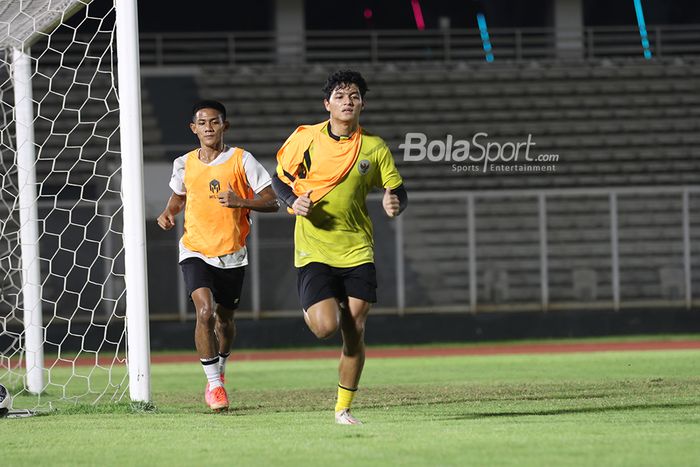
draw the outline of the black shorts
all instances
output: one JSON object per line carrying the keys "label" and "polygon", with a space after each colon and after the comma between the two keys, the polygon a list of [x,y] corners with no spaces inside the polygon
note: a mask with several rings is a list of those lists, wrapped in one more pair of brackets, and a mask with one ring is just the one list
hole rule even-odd
{"label": "black shorts", "polygon": [[353,267],[343,268],[333,267],[322,263],[314,262],[297,269],[298,273],[297,282],[299,296],[302,307],[306,310],[315,303],[325,299],[334,297],[341,301],[346,301],[348,297],[354,297],[370,303],[376,303],[376,292],[377,284],[375,267],[373,263],[367,263]]}
{"label": "black shorts", "polygon": [[244,279],[245,267],[240,267],[225,269],[212,266],[198,258],[188,258],[179,263],[180,264],[188,294],[191,300],[191,293],[199,288],[209,288],[212,292],[216,303],[228,309],[232,310],[238,308]]}

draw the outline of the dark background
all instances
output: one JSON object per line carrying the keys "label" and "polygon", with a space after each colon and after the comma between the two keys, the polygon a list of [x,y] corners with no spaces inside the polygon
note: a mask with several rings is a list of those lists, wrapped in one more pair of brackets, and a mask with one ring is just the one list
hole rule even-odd
{"label": "dark background", "polygon": [[[206,31],[274,31],[275,2],[271,0],[217,2],[213,3],[199,3],[181,0],[172,0],[166,3],[141,0],[138,5],[140,30],[145,32]],[[479,1],[422,0],[420,3],[427,29],[439,28],[439,17],[449,17],[451,28],[476,28],[476,13],[482,11],[486,16],[489,27],[501,28],[520,27],[547,27],[553,24],[553,0],[497,0]],[[412,29],[416,27],[410,0],[350,0],[342,3],[325,0],[305,0],[305,17],[307,30],[359,29]],[[700,22],[700,3],[696,0],[644,0],[643,5],[646,22],[650,24],[688,24]],[[623,25],[637,24],[633,0],[583,0],[584,26]],[[372,11],[372,19],[365,19],[364,12],[367,8]]]}

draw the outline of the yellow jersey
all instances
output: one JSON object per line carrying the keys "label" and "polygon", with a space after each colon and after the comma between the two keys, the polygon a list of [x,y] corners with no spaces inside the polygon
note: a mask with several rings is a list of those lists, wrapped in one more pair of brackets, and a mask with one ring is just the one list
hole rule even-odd
{"label": "yellow jersey", "polygon": [[[312,209],[308,216],[297,216],[294,235],[295,245],[295,267],[301,267],[312,262],[322,263],[335,267],[352,267],[374,261],[374,248],[372,223],[368,213],[365,200],[372,188],[398,188],[403,182],[394,162],[393,156],[383,139],[360,128],[361,136],[360,148],[353,165],[333,188],[319,200],[315,201]],[[319,152],[312,141],[296,174],[311,177],[314,168],[324,163],[324,154]],[[325,151],[335,142],[339,143],[347,138],[336,136],[328,132],[328,124],[322,128],[323,137],[328,138],[323,145]],[[282,170],[278,166],[278,174]]]}

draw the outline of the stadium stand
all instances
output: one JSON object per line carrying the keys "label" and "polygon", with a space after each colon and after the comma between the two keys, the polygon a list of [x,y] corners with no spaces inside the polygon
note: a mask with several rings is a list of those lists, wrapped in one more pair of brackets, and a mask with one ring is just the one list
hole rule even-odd
{"label": "stadium stand", "polygon": [[[456,173],[449,169],[453,162],[441,164],[426,160],[421,163],[403,163],[401,169],[413,190],[473,189],[645,185],[691,182],[700,169],[700,160],[697,156],[698,128],[698,75],[700,71],[697,61],[675,59],[643,63],[636,61],[605,61],[574,63],[533,63],[517,65],[437,64],[390,64],[357,66],[365,73],[370,84],[364,126],[385,138],[401,163],[399,147],[408,131],[424,132],[429,139],[444,140],[449,133],[456,139],[471,139],[476,132],[488,133],[490,141],[523,141],[530,132],[537,153],[560,154],[555,173],[546,174]],[[237,138],[262,157],[272,157],[282,141],[299,122],[317,121],[323,118],[319,88],[330,67],[310,65],[305,67],[279,69],[274,66],[205,68],[198,78],[199,94],[219,97],[230,106]]]}

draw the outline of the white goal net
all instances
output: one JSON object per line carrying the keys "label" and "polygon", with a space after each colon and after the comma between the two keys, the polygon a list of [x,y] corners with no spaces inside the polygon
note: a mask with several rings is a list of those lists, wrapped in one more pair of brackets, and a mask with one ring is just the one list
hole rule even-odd
{"label": "white goal net", "polygon": [[115,1],[109,0],[79,1],[13,0],[0,5],[0,382],[10,389],[17,408],[52,408],[63,402],[91,403],[122,400],[129,392],[126,322],[127,299],[125,273],[124,206],[122,190],[130,190],[130,183],[123,184],[122,149],[120,142],[120,96],[117,76],[116,23]]}

